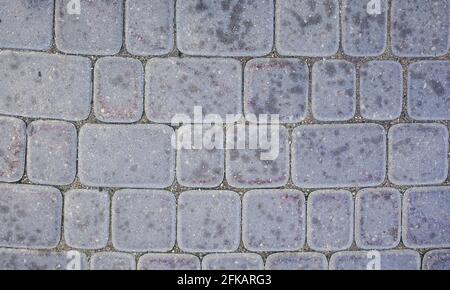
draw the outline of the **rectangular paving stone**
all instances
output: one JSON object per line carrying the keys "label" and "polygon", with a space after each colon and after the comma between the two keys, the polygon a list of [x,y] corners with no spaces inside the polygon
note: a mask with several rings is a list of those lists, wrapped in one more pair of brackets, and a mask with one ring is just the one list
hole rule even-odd
{"label": "rectangular paving stone", "polygon": [[79,154],[78,173],[81,183],[90,186],[113,187],[146,188],[164,188],[169,186],[173,183],[175,166],[175,152],[170,141],[175,133],[172,128],[164,125],[108,125],[86,124],[81,129],[79,139]]}
{"label": "rectangular paving stone", "polygon": [[202,261],[202,270],[233,270],[237,271],[248,270],[264,270],[264,263],[260,255],[249,253],[242,254],[240,253],[231,253],[229,254],[211,254],[204,257]]}
{"label": "rectangular paving stone", "polygon": [[416,0],[392,0],[391,14],[392,30],[391,28],[392,46],[392,50],[395,55],[403,57],[434,57],[443,55],[447,53],[449,49],[449,3],[445,0],[432,0],[428,1]]}
{"label": "rectangular paving stone", "polygon": [[242,213],[243,217],[242,228],[243,242],[246,249],[257,252],[278,251],[294,251],[303,248],[306,238],[306,208],[305,197],[302,192],[295,190],[256,190],[247,192],[244,196]]}
{"label": "rectangular paving stone", "polygon": [[403,242],[409,248],[439,248],[450,247],[450,187],[432,187],[428,188],[414,188],[407,191],[404,196],[403,215]]}
{"label": "rectangular paving stone", "polygon": [[304,188],[353,187],[364,187],[381,185],[385,181],[386,169],[386,132],[381,126],[374,124],[348,124],[346,125],[323,125],[301,126],[296,128],[293,133],[292,156],[292,180],[298,186]]}
{"label": "rectangular paving stone", "polygon": [[124,271],[131,270],[136,270],[136,260],[133,254],[129,254],[117,252],[103,252],[101,253],[97,253],[93,254],[90,260],[90,269],[93,270],[109,270],[107,271],[113,270],[115,271],[120,270]]}
{"label": "rectangular paving stone", "polygon": [[174,46],[174,0],[136,0],[125,2],[125,42],[127,50],[131,54],[143,56],[154,55],[162,55],[170,53]]}
{"label": "rectangular paving stone", "polygon": [[90,0],[80,0],[80,14],[72,14],[68,7],[70,0],[56,0],[55,17],[55,40],[57,48],[61,51],[67,53],[91,55],[112,55],[118,53],[122,47],[123,23],[123,0],[94,1]]}
{"label": "rectangular paving stone", "polygon": [[301,0],[284,0],[282,1],[276,1],[276,44],[277,52],[282,55],[295,56],[330,56],[336,54],[339,48],[340,29],[339,8],[339,0],[321,0],[317,1]]}
{"label": "rectangular paving stone", "polygon": [[143,116],[144,72],[141,62],[130,58],[106,57],[98,60],[95,65],[94,76],[94,102],[93,107],[96,118],[103,122],[114,123],[132,123],[138,121]]}
{"label": "rectangular paving stone", "polygon": [[450,270],[450,250],[434,250],[429,252],[428,252],[424,255],[422,269],[425,270]]}
{"label": "rectangular paving stone", "polygon": [[0,56],[0,114],[37,118],[61,119],[71,121],[79,121],[87,119],[91,110],[90,106],[92,97],[91,86],[91,63],[88,58],[73,56],[52,55],[43,53],[1,51]]}
{"label": "rectangular paving stone", "polygon": [[0,247],[28,248],[33,249],[48,249],[56,247],[60,241],[62,209],[62,196],[58,189],[51,187],[11,184],[0,184]]}
{"label": "rectangular paving stone", "polygon": [[278,114],[280,123],[295,123],[300,122],[305,119],[308,113],[309,73],[308,65],[296,59],[276,59],[268,58],[266,59],[255,59],[251,60],[246,64],[245,71],[244,94],[244,111],[249,121],[252,121],[248,115],[253,113],[259,120],[259,116],[263,114]]}
{"label": "rectangular paving stone", "polygon": [[225,122],[227,114],[242,114],[242,68],[240,62],[234,59],[178,58],[155,58],[147,62],[146,71],[146,93],[145,108],[147,117],[154,122],[163,123],[172,123],[177,115],[184,114],[194,121],[194,106],[200,106],[204,114],[218,114]]}
{"label": "rectangular paving stone", "polygon": [[271,254],[267,259],[265,265],[265,270],[292,270],[328,270],[328,262],[326,256],[320,253],[315,253],[312,252],[308,253],[279,253]]}
{"label": "rectangular paving stone", "polygon": [[108,192],[103,192],[92,190],[72,190],[64,194],[64,235],[66,244],[73,248],[84,249],[100,249],[106,247],[109,239],[110,205],[110,198]]}
{"label": "rectangular paving stone", "polygon": [[177,2],[176,8],[177,22],[177,41],[179,50],[183,53],[190,55],[221,56],[260,56],[265,55],[271,52],[273,44],[273,34],[274,4],[273,0],[228,0],[224,1],[214,0],[207,1],[203,0],[185,0]]}
{"label": "rectangular paving stone", "polygon": [[77,132],[75,126],[71,123],[60,121],[49,121],[39,120],[31,123],[28,128],[27,163],[27,177],[32,183],[54,185],[69,185],[74,181],[76,174],[77,150]]}
{"label": "rectangular paving stone", "polygon": [[[355,252],[341,252],[333,255],[330,260],[330,270],[376,270],[372,267],[380,266],[379,270],[420,270],[421,261],[420,254],[411,250],[392,250],[388,251],[378,252],[380,256],[375,256],[370,253],[365,251]],[[376,265],[374,262],[378,257],[380,260],[380,264]]]}
{"label": "rectangular paving stone", "polygon": [[145,190],[120,190],[114,194],[112,204],[112,240],[114,247],[118,250],[128,252],[145,252],[149,251],[164,252],[171,250],[175,246],[176,204],[175,197],[172,193],[167,191]]}
{"label": "rectangular paving stone", "polygon": [[14,182],[18,181],[23,177],[25,165],[26,137],[26,125],[22,120],[6,117],[0,117],[0,182]]}
{"label": "rectangular paving stone", "polygon": [[240,199],[237,193],[229,191],[188,191],[181,194],[178,200],[178,206],[177,237],[178,245],[184,252],[229,252],[236,251],[240,245],[241,215],[241,204]]}
{"label": "rectangular paving stone", "polygon": [[439,124],[399,124],[392,127],[389,132],[389,178],[392,183],[400,185],[440,184],[446,180],[448,175],[448,146],[449,134],[446,126]]}
{"label": "rectangular paving stone", "polygon": [[46,50],[50,48],[52,43],[53,17],[54,1],[50,0],[23,0],[19,1],[1,0],[0,3],[1,10],[0,11],[0,48],[25,49],[42,50]]}
{"label": "rectangular paving stone", "polygon": [[88,270],[88,264],[86,255],[80,252],[73,251],[53,252],[40,251],[16,249],[0,249],[0,270],[47,270]]}
{"label": "rectangular paving stone", "polygon": [[185,254],[146,254],[139,259],[138,270],[176,270],[180,271],[181,270],[185,271],[200,270],[201,267],[199,258],[193,255]]}

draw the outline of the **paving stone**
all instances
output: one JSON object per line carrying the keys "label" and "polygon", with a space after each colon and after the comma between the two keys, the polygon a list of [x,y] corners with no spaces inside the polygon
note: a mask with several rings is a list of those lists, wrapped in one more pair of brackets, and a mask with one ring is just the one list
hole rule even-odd
{"label": "paving stone", "polygon": [[310,194],[308,198],[307,207],[307,241],[311,249],[321,251],[334,251],[348,249],[352,245],[353,241],[354,209],[354,204],[352,194],[347,191],[342,190],[340,191],[317,191]]}
{"label": "paving stone", "polygon": [[53,252],[39,251],[16,249],[0,249],[0,270],[75,270],[84,270],[88,269],[87,263],[88,264],[86,255],[82,253],[74,251],[58,252]]}
{"label": "paving stone", "polygon": [[365,119],[383,121],[396,119],[400,117],[402,111],[403,89],[403,71],[400,63],[392,61],[372,61],[361,65],[360,83],[361,114]]}
{"label": "paving stone", "polygon": [[0,182],[15,182],[20,180],[24,174],[26,143],[26,126],[24,122],[18,119],[6,117],[0,117]]}
{"label": "paving stone", "polygon": [[264,270],[264,263],[260,255],[249,253],[244,254],[236,253],[232,254],[211,254],[204,257],[202,261],[202,270]]}
{"label": "paving stone", "polygon": [[102,253],[97,253],[92,255],[90,263],[90,269],[93,270],[136,270],[136,260],[134,256],[130,254],[115,252],[104,252]]}
{"label": "paving stone", "polygon": [[121,190],[114,193],[112,205],[112,241],[116,249],[128,252],[143,252],[150,251],[165,252],[171,250],[175,243],[176,211],[176,204],[175,197],[172,193],[167,191],[145,190]]}
{"label": "paving stone", "polygon": [[[364,251],[358,252],[341,252],[333,255],[330,260],[330,270],[376,270],[373,267],[381,266],[378,270],[420,270],[421,261],[420,254],[414,251],[408,250],[393,250],[387,251],[379,252],[379,256],[372,255],[372,253]],[[377,258],[380,258],[380,264],[377,266],[375,262]]]}
{"label": "paving stone", "polygon": [[117,0],[100,1],[84,0],[80,0],[80,14],[70,14],[68,7],[70,0],[56,0],[55,17],[55,39],[57,48],[61,51],[67,53],[93,55],[112,55],[118,53],[122,47],[123,35],[123,0]]}
{"label": "paving stone", "polygon": [[373,124],[349,124],[347,125],[323,125],[301,126],[295,129],[293,134],[292,157],[292,174],[293,182],[298,186],[304,188],[347,187],[364,187],[381,185],[385,181],[386,169],[386,138],[385,131],[381,126]]}
{"label": "paving stone", "polygon": [[0,48],[28,49],[39,50],[46,50],[50,48],[52,43],[53,17],[54,1],[50,0],[42,0],[38,1],[28,0],[15,1],[5,0],[1,0],[0,5],[2,8],[0,12]]}
{"label": "paving stone", "polygon": [[226,114],[242,114],[242,70],[240,62],[234,59],[178,58],[154,58],[147,63],[146,70],[146,95],[145,106],[147,117],[154,122],[163,123],[172,123],[175,116],[182,114],[189,116],[192,122],[194,118],[194,106],[201,106],[204,114],[217,114],[225,121]]}
{"label": "paving stone", "polygon": [[240,230],[241,216],[240,199],[237,193],[229,191],[189,191],[181,194],[178,201],[178,224],[177,228],[178,244],[181,249],[186,252],[230,252],[238,249],[240,242]]}
{"label": "paving stone", "polygon": [[69,185],[74,181],[76,174],[77,150],[77,132],[75,126],[71,123],[60,121],[47,121],[39,120],[31,123],[28,128],[27,165],[27,177],[33,183],[55,185]]}
{"label": "paving stone", "polygon": [[86,190],[74,190],[65,193],[64,204],[64,230],[65,242],[70,246],[74,248],[85,249],[100,249],[105,247],[109,239],[110,205],[109,193],[105,192]]}
{"label": "paving stone", "polygon": [[391,7],[392,27],[391,35],[392,39],[392,50],[395,55],[403,57],[431,57],[445,55],[449,49],[449,19],[449,12],[450,7],[448,1],[444,0],[432,0],[428,1],[416,0],[394,0]]}
{"label": "paving stone", "polygon": [[268,257],[266,261],[265,268],[267,270],[328,270],[328,262],[326,256],[322,254],[318,253],[314,253],[279,253],[273,254]]}
{"label": "paving stone", "polygon": [[162,55],[167,54],[173,49],[174,43],[174,0],[135,0],[135,1],[125,1],[125,42],[127,50],[132,54],[144,56],[151,55]]}
{"label": "paving stone", "polygon": [[144,70],[140,61],[129,58],[106,57],[98,60],[95,65],[94,92],[94,110],[96,118],[103,122],[118,123],[130,123],[138,121],[142,117],[143,113]]}
{"label": "paving stone", "polygon": [[28,248],[35,249],[47,249],[56,247],[60,241],[62,209],[62,196],[58,189],[50,187],[11,184],[0,184],[0,247]]}
{"label": "paving stone", "polygon": [[405,194],[403,204],[403,242],[409,248],[437,248],[450,247],[450,187],[433,187],[429,188],[416,188],[408,190]]}
{"label": "paving stone", "polygon": [[273,0],[228,0],[224,1],[214,0],[207,1],[201,0],[186,0],[177,2],[177,37],[178,47],[181,52],[190,55],[223,56],[260,56],[268,54],[272,50],[273,38],[273,34],[274,4]]}
{"label": "paving stone", "polygon": [[87,124],[81,128],[79,140],[79,176],[81,183],[90,186],[142,188],[164,188],[170,186],[174,181],[175,155],[171,140],[175,133],[171,128],[164,125],[105,125]]}
{"label": "paving stone", "polygon": [[446,181],[448,174],[448,146],[449,134],[447,129],[444,125],[436,124],[401,124],[391,127],[389,133],[389,180],[395,184],[402,185],[438,184]]}
{"label": "paving stone", "polygon": [[345,121],[353,118],[356,112],[356,74],[354,64],[341,60],[328,60],[315,63],[313,67],[312,80],[312,111],[315,119],[322,121]]}
{"label": "paving stone", "polygon": [[376,249],[386,249],[395,248],[400,243],[401,235],[401,196],[398,190],[390,188],[379,188],[375,189],[365,189],[360,191],[356,197],[355,205],[355,238],[358,248],[371,250]]}
{"label": "paving stone", "polygon": [[306,64],[296,59],[276,59],[268,58],[266,59],[254,59],[248,62],[245,68],[244,99],[244,108],[245,114],[253,114],[257,117],[263,114],[277,114],[281,123],[295,123],[300,122],[306,118],[308,111],[309,77],[309,70]]}
{"label": "paving stone", "polygon": [[285,251],[300,250],[304,245],[306,238],[306,206],[304,194],[296,190],[255,190],[245,193],[243,200],[243,220],[242,224],[243,230],[243,241],[244,245],[248,250],[257,252],[278,251]]}
{"label": "paving stone", "polygon": [[450,250],[434,250],[429,252],[428,252],[424,255],[423,262],[423,270],[450,270]]}
{"label": "paving stone", "polygon": [[339,10],[339,0],[322,0],[318,1],[300,0],[285,0],[276,2],[276,46],[277,50],[281,55],[296,56],[330,56],[337,53],[339,46],[340,29]]}
{"label": "paving stone", "polygon": [[185,254],[148,254],[141,257],[138,264],[138,270],[182,270],[186,271],[193,270],[200,270],[200,262],[199,258],[193,255]]}
{"label": "paving stone", "polygon": [[411,118],[418,120],[450,120],[450,61],[422,61],[410,65],[409,69],[408,84],[408,113]]}

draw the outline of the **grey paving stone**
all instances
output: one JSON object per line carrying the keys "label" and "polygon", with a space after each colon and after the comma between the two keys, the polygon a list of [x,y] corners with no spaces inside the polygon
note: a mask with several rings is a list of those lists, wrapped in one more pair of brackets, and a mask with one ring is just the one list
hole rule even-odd
{"label": "grey paving stone", "polygon": [[134,1],[125,1],[125,42],[127,50],[131,54],[144,56],[151,55],[163,55],[172,51],[174,44],[174,0],[134,0]]}
{"label": "grey paving stone", "polygon": [[428,252],[424,255],[422,269],[425,270],[450,270],[450,250],[434,250],[429,252]]}
{"label": "grey paving stone", "polygon": [[25,162],[26,140],[26,124],[22,121],[18,119],[6,117],[0,117],[0,182],[15,182],[20,180],[24,174]]}
{"label": "grey paving stone", "polygon": [[342,190],[340,191],[317,191],[310,194],[308,198],[307,207],[307,241],[311,249],[321,251],[336,251],[350,248],[353,242],[354,208],[354,204],[352,194],[347,191]]}
{"label": "grey paving stone", "polygon": [[365,119],[383,121],[396,119],[400,117],[402,110],[403,88],[403,71],[400,63],[392,61],[372,61],[362,65],[360,75],[360,84],[361,114]]}
{"label": "grey paving stone", "polygon": [[88,190],[73,190],[65,193],[64,202],[64,231],[65,241],[70,247],[82,249],[100,249],[106,246],[109,238],[110,206],[110,198],[108,192],[103,192]]}
{"label": "grey paving stone", "polygon": [[175,196],[170,192],[166,191],[146,190],[121,190],[114,193],[112,205],[112,241],[115,248],[122,251],[129,252],[143,252],[150,251],[165,252],[171,250],[175,244],[176,206]]}
{"label": "grey paving stone", "polygon": [[379,252],[379,256],[375,256],[370,253],[365,251],[357,252],[341,252],[333,255],[330,260],[330,270],[374,270],[375,265],[374,264],[375,259],[380,258],[379,270],[420,270],[421,261],[420,254],[411,250],[393,250],[387,251]]}
{"label": "grey paving stone", "polygon": [[268,58],[266,59],[254,59],[248,62],[245,68],[244,97],[244,108],[245,114],[253,114],[257,117],[263,114],[278,114],[280,123],[296,123],[305,119],[307,115],[308,111],[309,77],[309,70],[306,64],[296,59],[276,59]]}
{"label": "grey paving stone", "polygon": [[244,245],[248,250],[257,252],[278,251],[289,251],[300,250],[304,245],[306,238],[306,206],[304,194],[296,190],[255,190],[245,193],[243,200],[243,208],[242,213],[243,217],[242,228]]}
{"label": "grey paving stone", "polygon": [[74,181],[76,174],[77,150],[77,132],[75,126],[71,123],[60,121],[49,121],[39,120],[31,123],[28,127],[27,164],[27,177],[33,183],[55,185],[69,185]]}
{"label": "grey paving stone", "polygon": [[450,61],[422,61],[410,65],[409,69],[408,84],[408,113],[411,118],[418,120],[450,120]]}
{"label": "grey paving stone", "polygon": [[279,253],[273,254],[268,257],[266,261],[265,268],[267,270],[328,270],[328,262],[326,256],[322,254],[318,253],[314,253]]}
{"label": "grey paving stone", "polygon": [[170,141],[175,134],[172,128],[164,125],[108,125],[86,124],[81,129],[79,139],[79,168],[78,173],[81,183],[90,186],[145,188],[164,188],[169,186],[173,183],[175,166],[175,152]]}
{"label": "grey paving stone", "polygon": [[47,249],[56,247],[60,240],[61,228],[62,206],[62,197],[60,192],[57,188],[48,187],[12,184],[0,184],[0,247],[28,248],[35,249]]}
{"label": "grey paving stone", "polygon": [[354,64],[341,60],[326,60],[315,63],[313,67],[312,78],[312,111],[315,119],[322,121],[345,121],[353,118],[356,112],[356,73]]}
{"label": "grey paving stone", "polygon": [[178,201],[178,212],[177,239],[179,247],[186,252],[230,252],[238,249],[240,241],[241,206],[238,194],[230,191],[189,191],[181,194]]}
{"label": "grey paving stone", "polygon": [[193,255],[185,254],[148,254],[141,257],[138,264],[138,270],[194,270],[200,270],[200,262],[199,258]]}
{"label": "grey paving stone", "polygon": [[52,252],[28,250],[16,249],[0,249],[0,270],[75,270],[88,270],[88,264],[86,255],[82,253],[74,251]]}
{"label": "grey paving stone", "polygon": [[450,247],[450,187],[433,187],[429,188],[416,188],[408,190],[405,194],[403,204],[403,242],[409,248],[437,248]]}
{"label": "grey paving stone", "polygon": [[264,263],[260,255],[249,253],[244,254],[238,253],[231,253],[229,254],[211,254],[204,257],[202,261],[202,270],[264,270]]}
{"label": "grey paving stone", "polygon": [[443,55],[447,53],[449,48],[449,33],[446,32],[449,30],[449,12],[450,7],[448,1],[444,0],[432,0],[428,1],[416,0],[394,0],[391,7],[392,27],[391,33],[392,41],[392,50],[395,55],[403,57],[431,57]]}
{"label": "grey paving stone", "polygon": [[55,17],[55,40],[57,48],[63,52],[67,53],[93,55],[112,55],[118,53],[122,47],[123,23],[123,0],[112,0],[102,1],[80,0],[80,14],[70,14],[68,8],[69,0],[56,0]]}
{"label": "grey paving stone", "polygon": [[340,33],[339,6],[339,0],[321,0],[317,1],[301,0],[285,0],[283,1],[276,1],[276,46],[277,50],[281,55],[298,56],[330,56],[338,52]]}
{"label": "grey paving stone", "polygon": [[15,1],[5,0],[1,0],[0,5],[2,8],[0,12],[0,48],[26,49],[41,50],[46,50],[50,48],[52,43],[53,17],[54,1],[50,0],[42,0],[38,1],[28,0]]}
{"label": "grey paving stone", "polygon": [[201,0],[185,0],[177,2],[176,12],[177,18],[177,41],[179,50],[185,54],[194,55],[219,56],[261,56],[267,54],[272,50],[273,35],[274,4],[273,0],[228,0],[224,1],[214,0],[207,1]]}
{"label": "grey paving stone", "polygon": [[401,196],[398,190],[390,188],[379,188],[375,189],[365,189],[358,192],[355,202],[355,238],[358,248],[371,250],[376,249],[386,249],[395,248],[400,243],[401,235]]}
{"label": "grey paving stone", "polygon": [[85,119],[89,116],[92,96],[91,89],[91,61],[85,57],[53,55],[44,53],[0,51],[0,114],[39,118],[61,119],[72,121],[80,121]]}
{"label": "grey paving stone", "polygon": [[448,174],[448,145],[449,135],[448,130],[444,125],[436,124],[401,124],[391,127],[389,133],[389,180],[395,184],[402,185],[438,184],[446,181]]}
{"label": "grey paving stone", "polygon": [[145,108],[147,116],[150,120],[160,123],[172,123],[174,117],[178,114],[184,114],[190,117],[192,122],[194,118],[194,106],[201,106],[204,114],[218,114],[225,121],[226,114],[242,114],[242,68],[240,62],[234,59],[178,58],[172,58],[160,59],[154,58],[147,63],[146,70],[146,93]]}
{"label": "grey paving stone", "polygon": [[295,129],[293,134],[292,157],[292,174],[293,182],[298,186],[304,188],[347,187],[359,187],[378,186],[384,182],[386,173],[386,138],[385,131],[381,126],[373,124],[349,124],[347,125],[324,125],[302,126]]}
{"label": "grey paving stone", "polygon": [[102,253],[96,253],[92,255],[90,262],[90,269],[93,270],[136,270],[136,261],[135,257],[131,254],[122,253],[118,252],[104,252]]}

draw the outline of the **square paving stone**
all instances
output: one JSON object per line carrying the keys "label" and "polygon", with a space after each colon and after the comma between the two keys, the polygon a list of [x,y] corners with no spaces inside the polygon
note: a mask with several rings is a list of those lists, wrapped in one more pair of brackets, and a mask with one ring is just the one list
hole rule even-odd
{"label": "square paving stone", "polygon": [[175,151],[172,146],[172,138],[175,134],[172,128],[164,125],[109,125],[87,124],[81,128],[79,140],[79,157],[78,172],[81,183],[90,186],[117,187],[142,188],[164,188],[170,186],[174,182],[175,160]]}
{"label": "square paving stone", "polygon": [[260,255],[248,253],[244,254],[238,253],[233,253],[231,254],[211,254],[204,257],[202,261],[202,270],[233,270],[237,271],[248,270],[264,270],[264,263]]}
{"label": "square paving stone", "polygon": [[382,126],[372,124],[350,124],[346,125],[323,125],[301,126],[295,129],[293,134],[292,155],[292,174],[293,182],[298,186],[304,188],[345,187],[359,187],[378,186],[384,182],[386,173],[386,133]]}
{"label": "square paving stone", "polygon": [[28,128],[27,165],[27,177],[33,183],[55,185],[69,185],[74,181],[76,174],[77,150],[77,132],[75,126],[71,123],[60,121],[45,121],[39,120],[31,123]]}
{"label": "square paving stone", "polygon": [[423,270],[450,270],[450,250],[432,250],[434,251],[427,252],[424,257],[423,260]]}
{"label": "square paving stone", "polygon": [[450,247],[450,187],[432,187],[430,188],[416,188],[408,190],[405,194],[403,209],[403,241],[406,246],[410,248],[439,248]]}
{"label": "square paving stone", "polygon": [[246,115],[251,114],[256,115],[257,119],[261,114],[278,114],[280,123],[298,123],[306,118],[308,111],[309,77],[309,70],[307,64],[295,59],[253,59],[246,64],[245,71],[244,96],[244,110]]}
{"label": "square paving stone", "polygon": [[174,48],[174,0],[136,0],[125,2],[125,42],[127,50],[131,54],[144,56],[151,55],[163,55],[169,53]]}
{"label": "square paving stone", "polygon": [[136,260],[133,254],[129,254],[117,252],[104,252],[102,253],[96,253],[92,255],[90,263],[90,270],[123,270],[127,271],[128,270],[136,270]]}
{"label": "square paving stone", "polygon": [[14,182],[18,181],[23,177],[25,165],[26,137],[26,125],[22,120],[6,117],[0,117],[0,182]]}
{"label": "square paving stone", "polygon": [[70,247],[82,249],[100,249],[106,246],[109,238],[110,206],[110,198],[108,192],[103,192],[88,190],[73,190],[65,193],[64,202],[64,231],[65,241]]}
{"label": "square paving stone", "polygon": [[449,51],[449,11],[450,7],[447,0],[432,0],[428,1],[416,0],[394,0],[391,7],[392,37],[392,50],[395,55],[403,57],[432,57],[444,55]]}
{"label": "square paving stone", "polygon": [[50,48],[52,43],[53,27],[53,17],[54,1],[50,0],[22,0],[18,1],[4,0],[0,0],[0,5],[2,8],[0,11],[0,48],[26,49],[41,50],[46,50]]}
{"label": "square paving stone", "polygon": [[175,243],[176,211],[176,204],[175,197],[171,192],[150,190],[121,190],[114,193],[112,205],[112,241],[115,248],[122,251],[129,252],[145,252],[149,251],[164,252],[171,250]]}
{"label": "square paving stone", "polygon": [[179,270],[187,271],[196,270],[200,270],[201,267],[199,258],[193,255],[185,254],[148,254],[141,257],[138,264],[138,270]]}
{"label": "square paving stone", "polygon": [[88,264],[86,255],[82,253],[74,251],[64,252],[52,252],[15,249],[0,249],[0,270],[4,270],[8,271],[15,270],[60,270],[88,270]]}
{"label": "square paving stone", "polygon": [[296,190],[255,190],[245,193],[243,200],[243,208],[242,212],[243,218],[242,226],[244,246],[249,250],[258,252],[277,251],[289,251],[300,250],[304,245],[306,238],[306,206],[304,194]]}
{"label": "square paving stone", "polygon": [[401,124],[391,127],[389,133],[389,180],[395,184],[404,185],[437,184],[444,182],[447,178],[448,174],[448,151],[449,135],[448,130],[444,125],[436,124]]}
{"label": "square paving stone", "polygon": [[378,188],[376,189],[365,189],[360,191],[356,197],[355,205],[355,238],[357,246],[362,249],[386,249],[395,248],[400,243],[401,235],[401,196],[399,190],[388,188]]}
{"label": "square paving stone", "polygon": [[383,121],[396,119],[400,117],[402,111],[403,89],[403,71],[400,63],[392,61],[372,61],[362,65],[360,75],[361,114],[365,119]]}
{"label": "square paving stone", "polygon": [[354,204],[352,195],[349,191],[317,191],[310,194],[308,198],[307,207],[307,238],[308,244],[313,250],[324,251],[334,251],[348,249],[353,244]]}
{"label": "square paving stone", "polygon": [[274,4],[273,0],[228,0],[224,1],[214,0],[184,0],[177,2],[176,12],[177,18],[177,41],[179,50],[184,53],[190,55],[221,56],[261,56],[271,52],[273,44],[273,34]]}
{"label": "square paving stone", "polygon": [[315,63],[313,67],[312,78],[312,111],[315,119],[322,121],[345,121],[353,118],[356,112],[356,73],[354,64],[346,61],[338,60],[327,60]]}
{"label": "square paving stone", "polygon": [[317,1],[303,0],[284,0],[276,2],[276,46],[277,50],[281,55],[296,56],[330,56],[336,54],[339,48],[340,29],[339,10],[339,0],[321,0]]}
{"label": "square paving stone", "polygon": [[25,185],[0,184],[0,247],[28,248],[33,249],[48,249],[56,247],[60,241],[61,229],[62,207],[62,197],[60,192],[57,188],[48,187]]}
{"label": "square paving stone", "polygon": [[[421,260],[420,254],[414,251],[408,250],[393,250],[389,251],[378,252],[378,256],[374,255],[370,252],[341,252],[333,255],[330,260],[330,270],[374,270],[374,267],[380,266],[379,270],[420,270]],[[380,264],[376,265],[375,260],[379,258]]]}
{"label": "square paving stone", "polygon": [[326,256],[322,254],[318,253],[314,253],[279,253],[273,254],[268,257],[266,261],[265,268],[267,270],[328,270],[328,262]]}
{"label": "square paving stone", "polygon": [[181,194],[178,201],[178,224],[177,229],[178,245],[183,251],[190,252],[227,252],[236,251],[240,245],[241,215],[241,202],[238,194],[230,191],[189,191]]}
{"label": "square paving stone", "polygon": [[70,14],[68,7],[70,0],[56,0],[55,17],[55,39],[57,48],[63,52],[67,53],[91,55],[112,55],[118,53],[122,47],[123,35],[123,0],[94,1],[90,0],[80,0],[80,14]]}

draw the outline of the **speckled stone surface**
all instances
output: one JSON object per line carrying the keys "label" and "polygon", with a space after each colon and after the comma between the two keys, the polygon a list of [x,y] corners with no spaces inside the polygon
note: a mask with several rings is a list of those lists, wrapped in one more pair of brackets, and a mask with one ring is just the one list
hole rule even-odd
{"label": "speckled stone surface", "polygon": [[[86,255],[79,252],[61,252],[51,253],[18,249],[0,249],[0,269],[3,270],[56,270],[88,270],[88,259]],[[77,265],[71,263],[75,254],[79,256],[79,261],[77,261]]]}
{"label": "speckled stone surface", "polygon": [[200,270],[200,259],[194,255],[186,254],[148,254],[143,256],[139,259],[138,270]]}
{"label": "speckled stone surface", "polygon": [[246,254],[211,254],[204,257],[202,261],[202,270],[238,270],[240,271],[245,270],[264,270],[264,263],[261,256],[254,254],[248,253]]}
{"label": "speckled stone surface", "polygon": [[450,270],[450,251],[448,250],[435,250],[426,253],[423,259],[423,265],[422,263],[423,270]]}
{"label": "speckled stone surface", "polygon": [[[419,270],[421,263],[420,253],[410,250],[395,250],[389,251],[379,252],[379,255],[375,256],[368,252],[340,252],[335,254],[331,257],[329,266],[330,270]],[[379,264],[373,263],[377,257],[379,260]]]}
{"label": "speckled stone surface", "polygon": [[120,270],[136,270],[136,264],[135,257],[131,254],[122,253],[118,252],[104,252],[102,253],[97,253],[92,256],[90,262],[90,270],[113,270],[115,271]]}
{"label": "speckled stone surface", "polygon": [[25,163],[26,141],[27,138],[26,133],[26,124],[21,120],[14,118],[4,117],[0,117],[0,133],[2,138],[0,138],[0,182],[15,182],[20,180],[24,173]]}
{"label": "speckled stone surface", "polygon": [[322,254],[318,253],[314,253],[278,253],[270,255],[266,260],[265,267],[266,270],[328,270],[328,262],[326,256]]}

